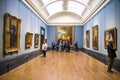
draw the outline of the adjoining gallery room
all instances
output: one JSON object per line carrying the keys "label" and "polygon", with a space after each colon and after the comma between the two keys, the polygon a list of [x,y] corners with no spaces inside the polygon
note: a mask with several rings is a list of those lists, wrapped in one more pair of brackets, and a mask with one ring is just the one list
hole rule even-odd
{"label": "adjoining gallery room", "polygon": [[120,22],[120,0],[0,0],[0,80],[120,80]]}

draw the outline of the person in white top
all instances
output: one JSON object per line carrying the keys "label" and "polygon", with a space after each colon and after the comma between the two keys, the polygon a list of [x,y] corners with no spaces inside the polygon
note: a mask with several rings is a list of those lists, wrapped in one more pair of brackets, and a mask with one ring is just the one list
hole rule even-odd
{"label": "person in white top", "polygon": [[44,41],[42,45],[43,57],[46,57],[47,45],[48,44]]}

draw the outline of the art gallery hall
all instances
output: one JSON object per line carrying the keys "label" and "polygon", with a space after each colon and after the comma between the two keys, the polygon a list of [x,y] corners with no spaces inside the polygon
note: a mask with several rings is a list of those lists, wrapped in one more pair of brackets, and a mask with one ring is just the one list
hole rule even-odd
{"label": "art gallery hall", "polygon": [[120,22],[120,0],[0,0],[0,80],[120,80]]}

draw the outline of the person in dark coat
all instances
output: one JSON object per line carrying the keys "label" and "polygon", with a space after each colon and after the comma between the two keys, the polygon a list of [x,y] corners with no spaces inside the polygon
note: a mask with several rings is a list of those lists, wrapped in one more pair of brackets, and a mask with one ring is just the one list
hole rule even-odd
{"label": "person in dark coat", "polygon": [[71,42],[67,41],[66,46],[66,52],[70,52],[70,43]]}
{"label": "person in dark coat", "polygon": [[56,51],[60,50],[59,49],[59,42],[60,44],[59,40],[57,41],[55,47],[56,45]]}
{"label": "person in dark coat", "polygon": [[77,40],[74,45],[76,52],[78,52],[78,45]]}
{"label": "person in dark coat", "polygon": [[109,59],[108,68],[107,72],[112,73],[113,73],[112,69],[111,71],[114,61],[115,56],[116,58],[116,49],[113,48],[113,38],[111,41],[110,39],[107,46],[107,50]]}
{"label": "person in dark coat", "polygon": [[56,49],[55,48],[55,45],[54,40],[51,44],[52,46],[52,50]]}

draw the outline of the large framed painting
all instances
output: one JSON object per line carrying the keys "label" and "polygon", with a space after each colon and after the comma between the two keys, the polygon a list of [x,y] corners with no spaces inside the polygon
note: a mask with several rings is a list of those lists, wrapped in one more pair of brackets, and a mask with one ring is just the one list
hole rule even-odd
{"label": "large framed painting", "polygon": [[56,40],[58,40],[69,41],[72,48],[74,45],[74,26],[57,26],[56,29]]}
{"label": "large framed painting", "polygon": [[90,31],[88,29],[86,32],[86,47],[88,47],[89,49],[90,45]]}
{"label": "large framed painting", "polygon": [[108,41],[111,39],[114,41],[113,44],[113,48],[117,49],[117,29],[115,28],[110,28],[112,29],[105,30],[104,33],[104,48],[107,48]]}
{"label": "large framed painting", "polygon": [[34,36],[34,48],[38,48],[39,46],[40,38],[39,40],[40,36],[40,35],[36,33]]}
{"label": "large framed painting", "polygon": [[18,51],[20,50],[20,32],[21,20],[17,18],[16,17],[11,15],[8,13],[6,13],[4,17],[4,41],[3,39],[4,43],[4,46],[3,44],[4,49],[3,50],[5,51],[3,51],[5,54]]}
{"label": "large framed painting", "polygon": [[94,49],[98,50],[98,25],[94,26],[92,28],[92,45],[93,49]]}
{"label": "large framed painting", "polygon": [[25,47],[25,48],[29,48],[33,45],[32,44],[33,33],[31,33],[27,32],[26,34]]}

